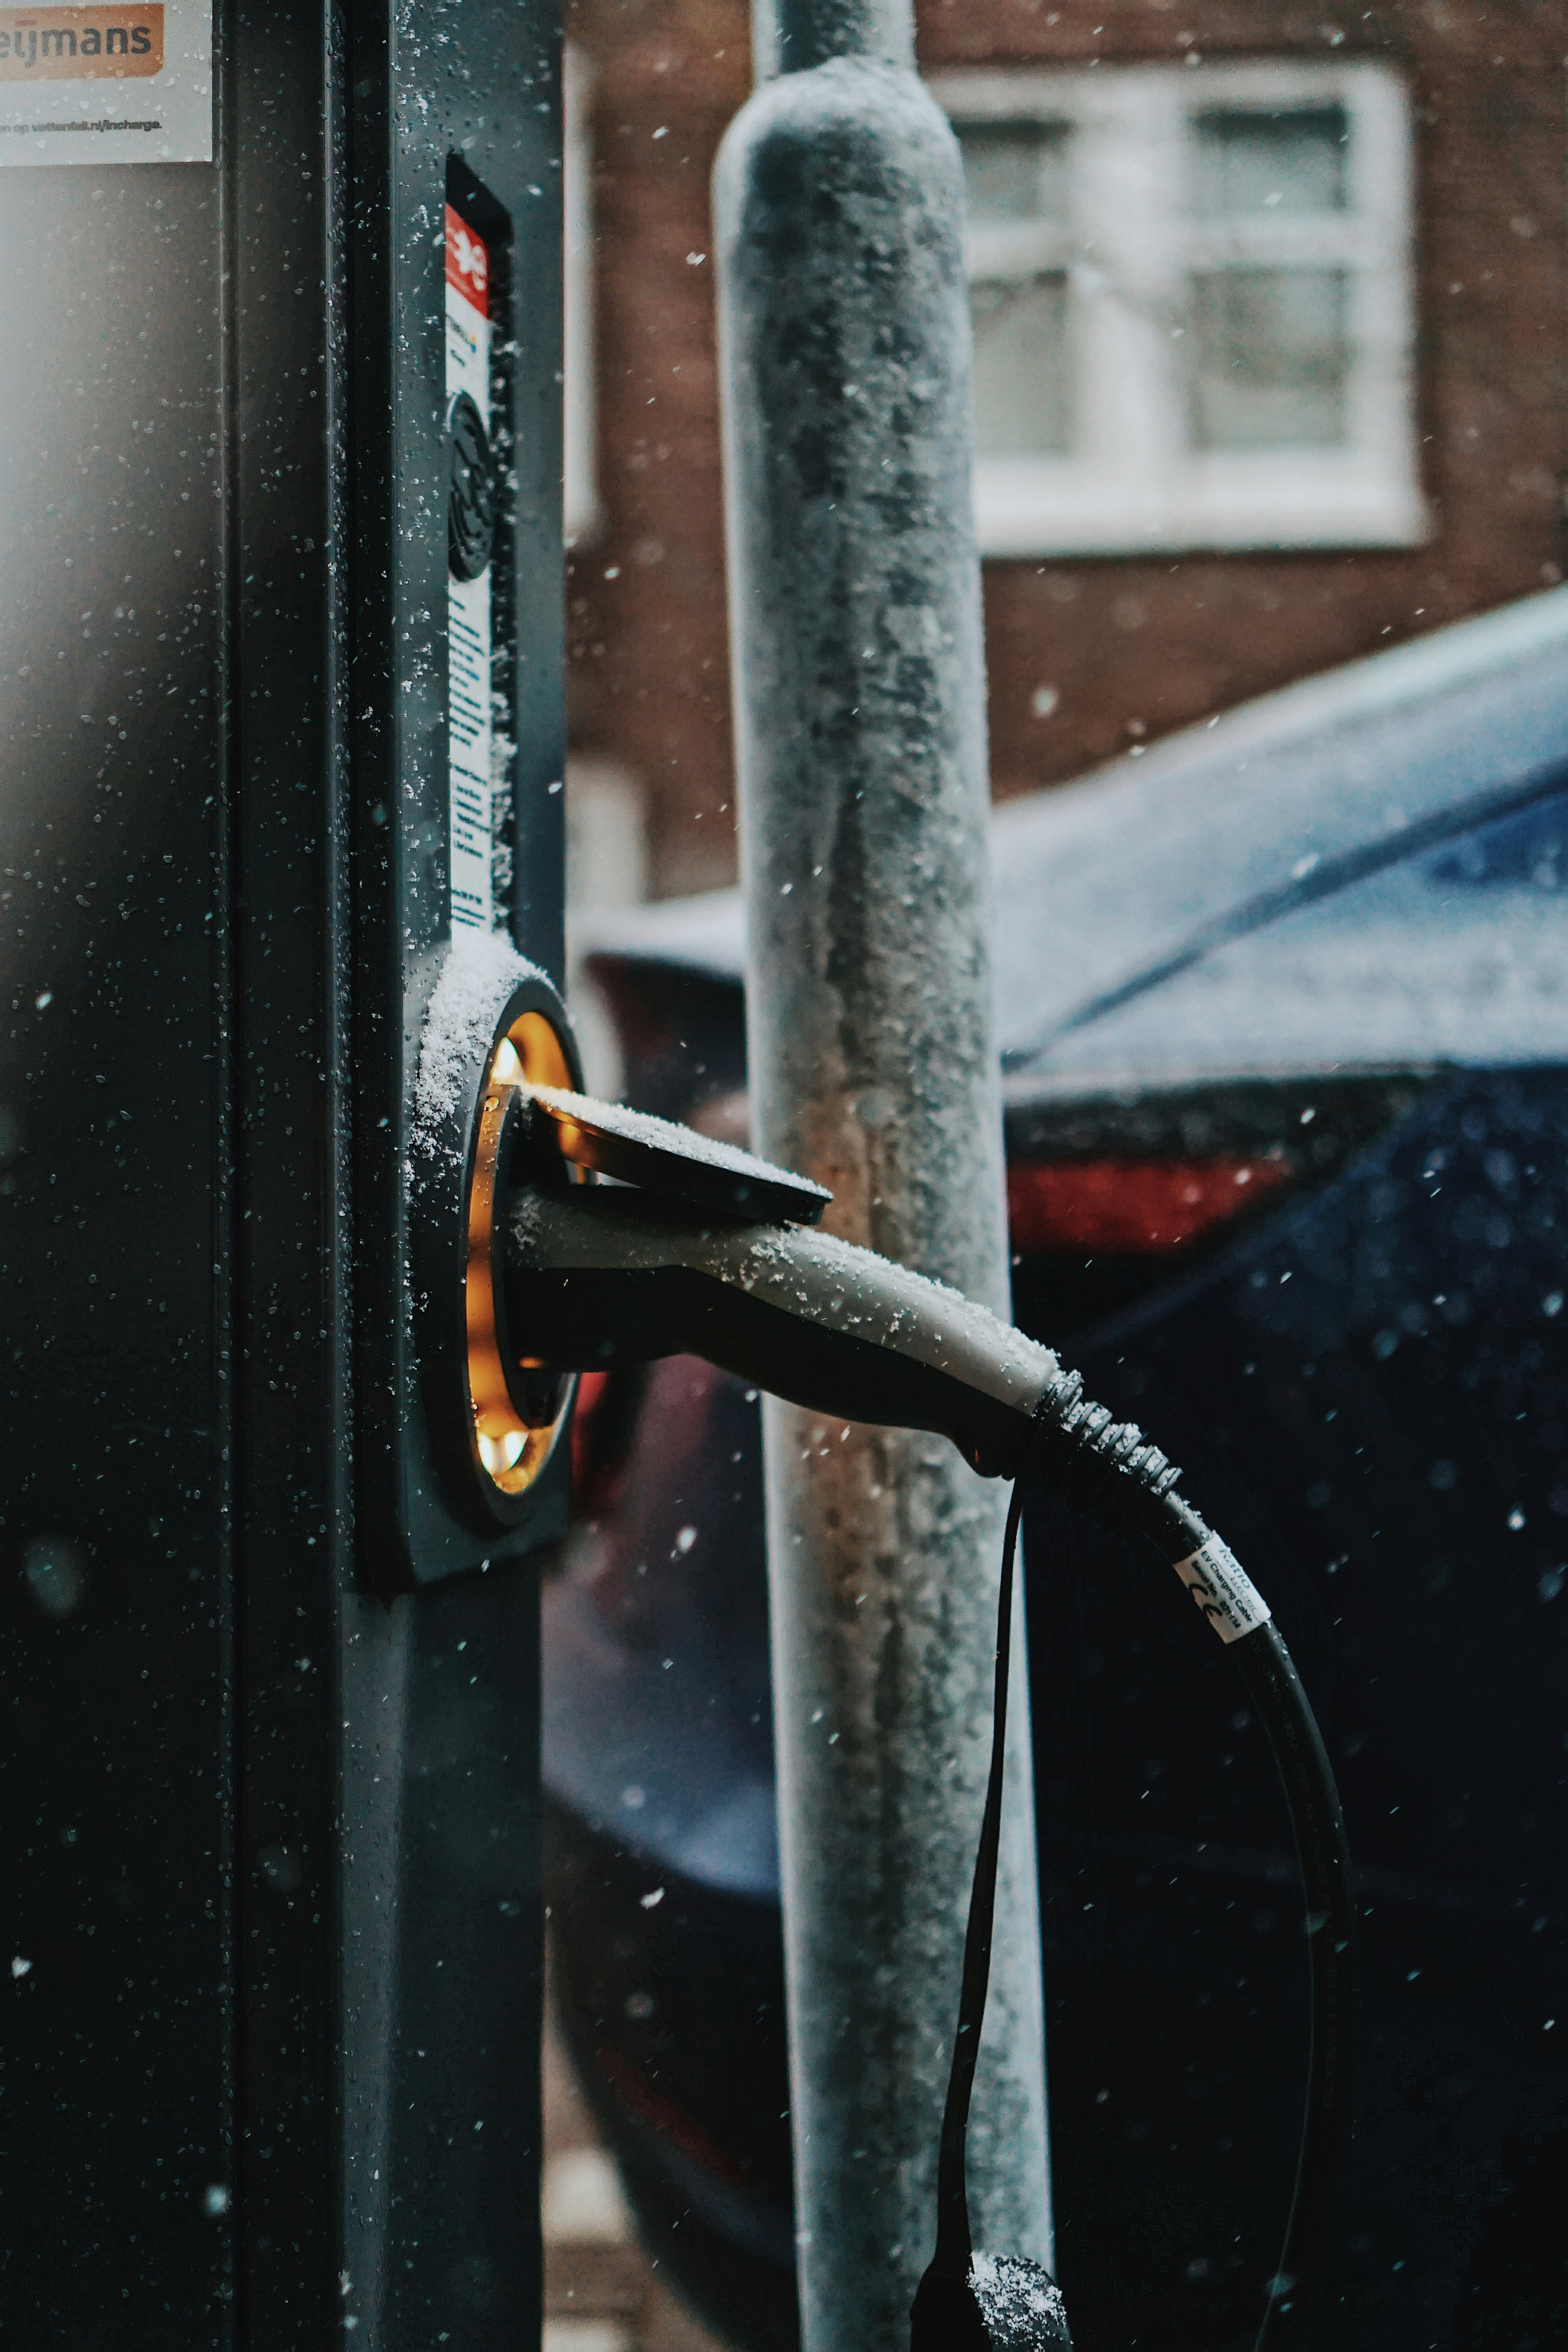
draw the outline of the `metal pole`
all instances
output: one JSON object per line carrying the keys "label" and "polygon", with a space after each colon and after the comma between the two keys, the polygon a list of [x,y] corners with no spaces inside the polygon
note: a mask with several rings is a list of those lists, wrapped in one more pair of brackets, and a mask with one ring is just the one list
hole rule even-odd
{"label": "metal pole", "polygon": [[[948,126],[915,76],[910,0],[757,0],[759,87],[727,135],[715,182],[742,848],[750,921],[750,1056],[757,1147],[833,1189],[832,1227],[1005,1312],[1007,1288],[1001,1133],[986,947],[986,772],[979,582],[970,508],[971,373],[959,158]],[[933,1439],[853,1426],[774,1404],[765,1419],[776,1721],[803,2326],[807,2352],[882,2352],[908,2343],[908,2308],[933,2238],[935,2147],[958,1992],[963,1916],[985,1781],[996,1580],[1005,1501]],[[972,2128],[971,2180],[978,2244],[1050,2260],[1039,1942],[1026,1716],[1015,1719],[993,1990]]]}

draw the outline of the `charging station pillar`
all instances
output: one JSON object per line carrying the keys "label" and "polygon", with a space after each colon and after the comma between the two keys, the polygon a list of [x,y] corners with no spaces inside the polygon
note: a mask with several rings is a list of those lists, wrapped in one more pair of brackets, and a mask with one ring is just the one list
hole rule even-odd
{"label": "charging station pillar", "polygon": [[[960,163],[952,133],[915,76],[909,0],[773,0],[757,9],[759,89],[728,134],[715,179],[742,843],[748,910],[750,1068],[757,1149],[832,1189],[831,1226],[1005,1313],[1007,1284],[1000,1109],[987,953],[986,773],[979,583],[970,510],[971,392]],[[933,2242],[936,2140],[956,2015],[963,1924],[988,1762],[996,1582],[1005,1496],[973,1477],[936,1438],[858,1427],[772,1403],[764,1425],[800,2276],[805,2352],[893,2352]],[[1050,2259],[1039,1936],[1026,1706],[1013,1711],[997,1936],[970,2146],[977,2243]]]}
{"label": "charging station pillar", "polygon": [[537,1549],[564,1524],[559,1415],[512,1420],[465,1308],[461,1187],[473,1166],[486,1056],[501,1027],[559,1079],[574,1066],[557,998],[562,953],[558,24],[547,0],[414,0],[341,10],[318,0],[133,0],[125,7],[0,8],[0,1788],[6,1845],[3,2334],[19,2345],[512,2352],[538,2338]]}

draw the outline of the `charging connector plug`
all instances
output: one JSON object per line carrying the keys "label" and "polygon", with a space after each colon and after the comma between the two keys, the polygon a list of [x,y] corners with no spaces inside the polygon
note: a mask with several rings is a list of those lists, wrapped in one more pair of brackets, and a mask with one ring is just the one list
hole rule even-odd
{"label": "charging connector plug", "polygon": [[[1176,1490],[1179,1473],[1139,1430],[1084,1399],[1081,1381],[1053,1353],[952,1290],[813,1227],[828,1196],[794,1176],[658,1121],[555,1091],[520,1099],[501,1252],[507,1328],[528,1372],[606,1370],[684,1352],[696,1355],[775,1395],[826,1415],[942,1433],[982,1475],[1037,1478],[1102,1523],[1158,1545],[1236,1662],[1275,1753],[1295,1830],[1310,1929],[1312,2037],[1296,2199],[1258,2343],[1260,2352],[1290,2341],[1323,2265],[1348,2142],[1356,1983],[1354,1902],[1340,1801],[1318,1726],[1268,1606],[1233,1555]],[[914,2310],[916,2352],[963,2352],[966,2344],[1013,2352],[1069,2341],[1054,2283],[1020,2258],[971,2254],[962,2150],[990,1948],[987,1840],[994,1853],[1001,1787],[998,1741],[977,1877],[939,2188],[939,2249]],[[1021,1502],[1016,1490],[1009,1525],[998,1654],[997,1723],[1005,1710],[1006,1612]],[[564,1157],[609,1175],[609,1182],[567,1183]]]}

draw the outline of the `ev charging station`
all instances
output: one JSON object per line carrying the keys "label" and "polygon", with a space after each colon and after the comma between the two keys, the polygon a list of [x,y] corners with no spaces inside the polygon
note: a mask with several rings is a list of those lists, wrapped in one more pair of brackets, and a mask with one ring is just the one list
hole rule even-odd
{"label": "ev charging station", "polygon": [[419,1092],[418,1049],[440,973],[497,1011],[530,1073],[570,1084],[576,1066],[557,996],[563,952],[559,23],[548,0],[428,0],[345,11],[302,0],[156,0],[151,5],[0,8],[0,542],[5,546],[0,782],[0,1217],[6,1389],[0,1466],[6,1831],[4,2328],[20,2344],[515,2346],[537,2322],[539,1950],[535,1597],[527,1556],[565,1523],[559,1385],[510,1396],[484,1318],[483,1234],[468,1234],[459,1162],[479,1089],[455,1041]]}
{"label": "ev charging station", "polygon": [[[1041,1477],[1080,1508],[1163,1550],[1236,1663],[1273,1747],[1292,1811],[1310,1913],[1312,2033],[1302,2160],[1259,2346],[1283,2346],[1327,2252],[1349,2121],[1355,1915],[1332,1772],[1286,1647],[1245,1571],[1176,1490],[1178,1473],[984,1303],[1000,1286],[1000,1160],[985,1004],[977,576],[967,507],[968,360],[952,140],[918,89],[908,0],[781,0],[759,12],[762,90],[730,144],[720,184],[743,816],[759,941],[752,1017],[764,1134],[805,1176],[587,1100],[558,990],[563,964],[559,26],[546,0],[406,0],[339,14],[304,0],[0,7],[0,1459],[7,2013],[2,2320],[18,2342],[253,2352],[355,2339],[370,2352],[526,2346],[538,2325],[540,1954],[536,1554],[566,1523],[564,1437],[576,1372],[695,1351],[777,1398],[870,1429],[937,1433],[974,1470]],[[860,1578],[865,1529],[841,1538],[792,1465],[787,1418],[771,1471],[797,2080],[846,2145],[817,2150],[808,2352],[894,2341],[910,2323],[916,2352],[1029,2352],[1069,2340],[1047,2268],[1032,1919],[1007,1943],[1005,1629],[1016,1491],[998,1591],[946,1501],[924,1586],[889,1574],[888,1615],[930,1607],[934,1703],[910,1748],[935,1794],[896,1854],[901,1880],[944,1839],[932,1922],[894,1952],[875,1917],[847,1932],[834,1890],[866,1875],[847,1826],[888,1758],[874,1708],[852,1773],[807,1754],[814,1680],[849,1706],[864,1662],[833,1631],[832,1579]],[[1012,2037],[1013,2118],[966,2171],[967,2110],[994,1969]],[[882,952],[917,891],[942,911],[903,1023],[883,1017],[904,966]],[[835,2067],[875,2004],[918,2060],[852,2086]],[[948,1075],[874,1122],[908,1130],[858,1203],[876,1055],[880,1085]],[[877,403],[823,394],[814,337],[886,369]],[[853,938],[805,909],[832,856],[855,876]],[[817,1105],[790,1066],[816,1034],[850,1040]],[[900,2182],[914,2235],[886,2259],[869,2174]],[[985,1808],[963,1966],[956,1935],[973,1827],[959,1778]],[[860,2097],[878,2133],[875,2167],[850,2171],[844,2124]],[[943,1143],[942,1116],[972,1094],[967,1160]],[[973,2260],[968,2190],[1003,2252]],[[810,2003],[831,1999],[833,2049],[813,2053]],[[884,629],[883,660],[865,676],[842,655]]]}

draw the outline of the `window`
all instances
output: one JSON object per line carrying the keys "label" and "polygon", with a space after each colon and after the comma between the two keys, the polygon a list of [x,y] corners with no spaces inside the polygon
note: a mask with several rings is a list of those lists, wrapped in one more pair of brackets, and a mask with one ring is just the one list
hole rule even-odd
{"label": "window", "polygon": [[968,73],[932,84],[960,138],[969,194],[966,247],[975,340],[977,433],[976,509],[982,551],[995,555],[1416,543],[1426,536],[1412,411],[1412,282],[1407,102],[1400,80],[1383,66],[1357,61]]}

